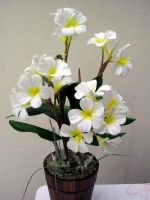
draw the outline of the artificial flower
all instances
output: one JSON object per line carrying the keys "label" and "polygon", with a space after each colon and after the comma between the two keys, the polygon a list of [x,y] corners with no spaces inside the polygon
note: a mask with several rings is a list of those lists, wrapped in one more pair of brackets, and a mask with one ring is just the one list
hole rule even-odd
{"label": "artificial flower", "polygon": [[60,132],[61,136],[65,137],[69,137],[69,141],[67,143],[67,147],[76,153],[79,152],[84,153],[88,152],[87,144],[90,144],[93,140],[93,134],[91,133],[84,133],[78,128],[74,126],[73,125],[69,126],[65,124],[64,123],[61,127],[61,128]]}
{"label": "artificial flower", "polygon": [[12,114],[17,117],[18,117],[22,120],[24,120],[28,118],[28,114],[26,110],[27,105],[21,105],[19,101],[19,97],[17,92],[16,92],[14,88],[12,90],[12,94],[10,96],[11,105],[12,109]]}
{"label": "artificial flower", "polygon": [[126,122],[126,118],[125,114],[116,112],[116,110],[112,110],[111,112],[106,112],[105,110],[104,117],[105,115],[104,120],[104,127],[106,128],[106,132],[112,135],[116,135],[120,133],[121,131],[121,125],[125,123]]}
{"label": "artificial flower", "polygon": [[128,108],[125,101],[124,101],[122,96],[115,90],[111,90],[112,94],[113,97],[111,99],[108,103],[105,109],[105,112],[110,112],[112,110],[116,110],[121,113],[126,113],[128,112]]}
{"label": "artificial flower", "polygon": [[102,85],[101,88],[100,86],[96,92],[97,85],[97,81],[96,80],[92,80],[88,82],[82,82],[78,85],[75,88],[76,91],[75,96],[76,99],[80,99],[84,97],[88,97],[94,99],[92,100],[96,100],[96,97],[101,96],[105,95],[104,94],[104,91],[108,91],[111,90],[111,86],[107,85]]}
{"label": "artificial flower", "polygon": [[121,141],[121,137],[118,137],[114,139],[104,138],[103,138],[99,135],[96,136],[102,151],[104,154],[110,154],[113,150],[113,148],[116,148]]}
{"label": "artificial flower", "polygon": [[102,32],[94,34],[94,38],[93,36],[87,43],[88,44],[93,44],[97,46],[98,47],[102,47],[109,43],[117,38],[117,36],[116,32],[115,32],[111,30],[107,30],[106,32]]}
{"label": "artificial flower", "polygon": [[101,125],[103,121],[103,118],[104,108],[101,102],[93,102],[91,98],[82,98],[80,101],[80,106],[82,110],[77,109],[73,109],[68,112],[68,116],[70,121],[72,124],[76,124],[78,128],[84,132],[88,132],[90,131],[92,127],[96,129],[98,129]]}
{"label": "artificial flower", "polygon": [[130,57],[126,56],[126,49],[131,45],[129,44],[126,45],[118,50],[117,52],[113,54],[113,58],[114,64],[113,69],[114,67],[114,73],[119,76],[123,76],[127,75],[130,69],[132,69],[132,59]]}
{"label": "artificial flower", "polygon": [[40,57],[39,58],[38,54],[35,55],[34,54],[31,62],[31,65],[29,67],[25,68],[25,70],[24,71],[29,73],[41,75],[40,74],[38,70],[37,67],[41,61],[41,59],[42,61],[45,56],[46,58],[46,55],[44,55]]}
{"label": "artificial flower", "polygon": [[[62,34],[63,35],[67,36],[71,36],[75,34],[80,34],[85,32],[86,30],[86,26],[82,24],[85,23],[87,19],[82,13],[74,9],[70,8],[63,8],[61,9],[57,9],[57,12],[53,14],[55,15],[54,20],[55,23],[60,26],[60,31]],[[58,33],[58,28],[57,31]]]}
{"label": "artificial flower", "polygon": [[50,98],[51,92],[51,91],[50,87],[42,85],[42,79],[40,75],[34,74],[26,73],[22,75],[18,81],[18,88],[20,89],[20,93],[19,91],[18,94],[19,101],[21,105],[29,103],[31,103],[31,105],[33,108],[37,108],[41,106],[42,102],[42,99],[46,99]]}
{"label": "artificial flower", "polygon": [[66,85],[71,83],[72,82],[72,78],[70,77],[64,77],[60,79],[58,79],[53,81],[53,86],[54,92],[55,94],[59,92],[62,87]]}
{"label": "artificial flower", "polygon": [[51,81],[62,78],[64,76],[69,76],[71,75],[71,71],[69,67],[68,68],[68,64],[64,62],[65,61],[59,59],[55,60],[54,58],[50,57],[46,57],[48,56],[44,57],[43,58],[39,64],[37,68],[40,73],[45,76]]}

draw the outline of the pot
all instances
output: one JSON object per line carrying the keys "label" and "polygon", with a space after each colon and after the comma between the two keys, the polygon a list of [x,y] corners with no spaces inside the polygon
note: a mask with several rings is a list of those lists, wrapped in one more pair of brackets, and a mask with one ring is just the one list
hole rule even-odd
{"label": "pot", "polygon": [[49,155],[45,158],[44,163],[44,168],[46,180],[48,187],[49,192],[51,200],[82,200],[86,199],[87,200],[91,200],[92,195],[94,187],[95,181],[96,183],[97,174],[99,167],[99,163],[97,163],[97,169],[91,174],[87,177],[82,179],[72,180],[65,180],[58,178],[50,173],[50,172],[46,167],[46,161]]}

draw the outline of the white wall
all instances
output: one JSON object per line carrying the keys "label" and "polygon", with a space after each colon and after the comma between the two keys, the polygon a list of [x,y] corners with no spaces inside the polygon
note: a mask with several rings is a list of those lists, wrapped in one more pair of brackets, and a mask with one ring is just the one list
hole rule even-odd
{"label": "white wall", "polygon": [[[128,133],[119,147],[116,152],[124,154],[130,154],[130,157],[113,157],[107,158],[101,162],[100,167],[99,176],[97,181],[99,184],[122,183],[133,183],[150,182],[150,160],[149,158],[150,150],[149,146],[150,142],[149,125],[150,113],[150,89],[149,91],[150,69],[149,62],[150,56],[149,52],[150,40],[150,28],[149,24],[150,16],[150,0],[144,0],[75,0],[42,0],[0,0],[0,81],[1,79],[0,90],[1,97],[0,104],[0,113],[1,117],[0,126],[0,200],[15,200],[20,199],[28,179],[32,172],[42,166],[43,159],[53,148],[51,144],[29,133],[19,133],[12,129],[5,118],[10,112],[10,104],[8,96],[12,88],[25,67],[29,65],[33,54],[38,53],[41,55],[45,53],[53,56],[62,51],[62,45],[51,37],[52,32],[56,26],[53,23],[53,18],[49,16],[49,12],[54,12],[57,8],[68,7],[73,7],[83,12],[88,18],[87,25],[88,29],[87,33],[81,36],[73,42],[70,52],[69,63],[74,74],[74,79],[77,79],[77,68],[81,66],[82,77],[85,81],[91,78],[97,73],[100,56],[97,49],[91,46],[86,47],[86,42],[94,32],[98,32],[110,29],[117,31],[121,46],[127,43],[132,43],[129,53],[134,60],[134,68],[126,78],[120,78],[113,75],[111,68],[108,68],[104,76],[104,82],[113,85],[122,95],[128,103],[131,116],[135,116],[138,120],[134,124],[129,126],[125,129]],[[33,178],[27,194],[26,199],[34,199],[34,195],[37,188],[45,183],[43,171]],[[45,116],[41,118],[36,117],[30,121],[44,127],[48,127],[48,120]],[[98,148],[94,151],[98,154]]]}

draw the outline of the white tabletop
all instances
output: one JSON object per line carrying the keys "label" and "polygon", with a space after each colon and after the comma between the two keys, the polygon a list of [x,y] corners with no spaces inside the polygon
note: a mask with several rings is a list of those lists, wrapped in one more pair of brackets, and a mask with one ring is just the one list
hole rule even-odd
{"label": "white tabletop", "polygon": [[[110,185],[95,185],[93,194],[92,199],[93,200],[102,200],[100,199],[107,200],[150,200],[150,183],[146,183],[148,184],[128,184]],[[47,186],[43,186],[39,188],[36,193],[35,200],[50,200],[50,199]]]}

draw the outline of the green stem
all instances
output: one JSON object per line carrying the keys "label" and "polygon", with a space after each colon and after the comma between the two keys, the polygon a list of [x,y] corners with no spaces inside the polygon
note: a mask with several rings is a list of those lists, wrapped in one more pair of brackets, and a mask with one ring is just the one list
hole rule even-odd
{"label": "green stem", "polygon": [[115,155],[116,156],[129,156],[131,155],[127,155],[117,154],[109,154],[105,155],[99,159],[97,160],[99,161],[106,157]]}
{"label": "green stem", "polygon": [[23,200],[25,196],[30,182],[33,176],[42,169],[46,168],[45,167],[41,167],[43,168],[40,168],[33,173],[30,177],[27,183],[25,190],[23,194],[23,196],[21,200]]}
{"label": "green stem", "polygon": [[72,39],[72,36],[66,36],[65,45],[64,59],[64,60],[67,64],[69,50]]}

